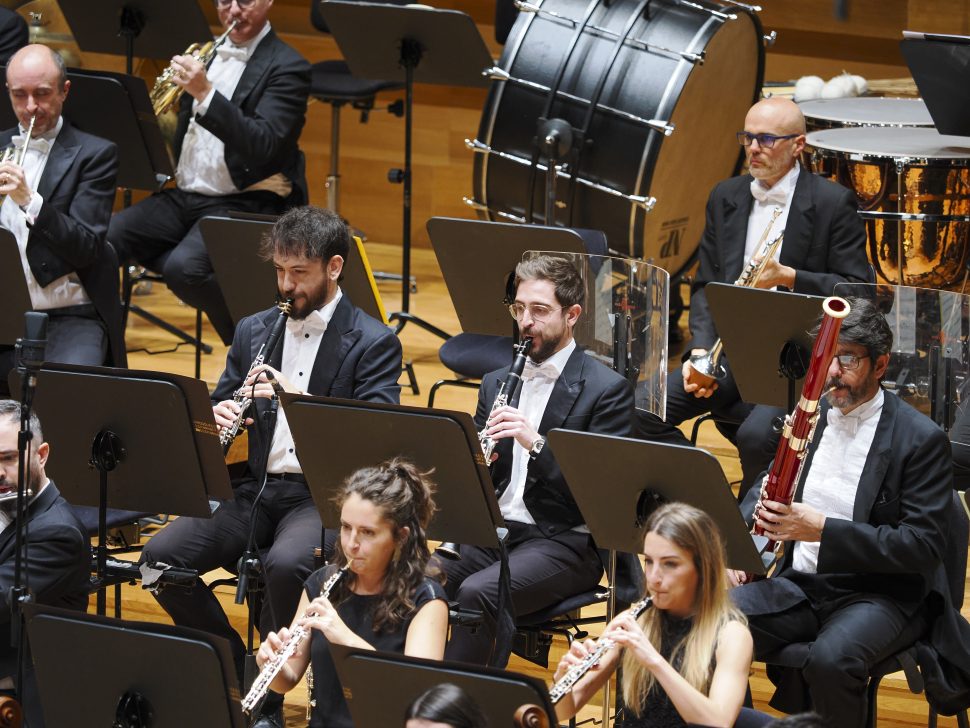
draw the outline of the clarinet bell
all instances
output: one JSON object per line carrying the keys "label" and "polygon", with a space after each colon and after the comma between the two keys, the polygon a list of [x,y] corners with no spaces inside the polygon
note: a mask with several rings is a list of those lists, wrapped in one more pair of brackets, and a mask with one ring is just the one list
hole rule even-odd
{"label": "clarinet bell", "polygon": [[458,561],[461,559],[460,550],[460,544],[452,542],[442,542],[435,551],[435,554],[452,561]]}

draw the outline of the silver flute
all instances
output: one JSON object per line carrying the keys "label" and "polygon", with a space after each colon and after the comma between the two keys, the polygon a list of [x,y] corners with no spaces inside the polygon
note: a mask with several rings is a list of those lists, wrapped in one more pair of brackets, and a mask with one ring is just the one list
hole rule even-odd
{"label": "silver flute", "polygon": [[[310,634],[310,629],[298,625],[290,632],[290,636],[283,644],[272,659],[266,662],[241,703],[243,711],[247,716],[251,717],[265,697],[270,685],[284,667],[290,657],[294,655],[300,645]],[[349,569],[349,564],[344,566],[327,579],[321,590],[321,595],[328,598],[332,590]],[[308,610],[303,616],[310,616]]]}
{"label": "silver flute", "polygon": [[[514,346],[515,357],[507,377],[498,390],[487,419],[489,419],[496,410],[506,405],[513,399],[516,390],[521,381],[521,377],[532,343],[532,338],[524,338],[520,343]],[[479,433],[479,439],[482,449],[486,466],[490,464],[491,456],[498,442],[487,435],[487,425]]]}
{"label": "silver flute", "polygon": [[[550,700],[554,704],[558,703],[588,671],[600,662],[605,654],[615,647],[615,642],[609,638],[604,638],[599,641],[594,651],[587,656],[582,662],[570,668],[560,680],[556,681],[549,691]],[[634,618],[638,618],[646,609],[652,606],[652,598],[648,597],[631,605],[630,610]]]}

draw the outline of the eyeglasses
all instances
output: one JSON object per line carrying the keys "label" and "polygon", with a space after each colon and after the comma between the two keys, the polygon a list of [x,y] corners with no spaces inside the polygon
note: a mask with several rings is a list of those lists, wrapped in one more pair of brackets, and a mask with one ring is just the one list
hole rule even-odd
{"label": "eyeglasses", "polygon": [[246,9],[255,4],[256,0],[219,0],[214,0],[216,6],[220,8],[227,8],[231,6],[233,1],[238,5],[240,9]]}
{"label": "eyeglasses", "polygon": [[553,308],[543,304],[532,304],[528,305],[521,303],[513,303],[507,307],[512,317],[518,321],[521,321],[526,311],[528,311],[531,319],[537,322],[542,322],[548,319],[554,312],[562,310],[563,307]]}
{"label": "eyeglasses", "polygon": [[869,358],[868,354],[860,356],[848,354],[838,355],[834,357],[838,362],[840,368],[845,371],[852,371],[857,369],[863,359]]}
{"label": "eyeglasses", "polygon": [[746,147],[749,146],[756,140],[761,148],[771,149],[777,141],[787,140],[799,136],[799,134],[777,135],[763,133],[755,134],[745,131],[741,131],[736,134],[739,144]]}

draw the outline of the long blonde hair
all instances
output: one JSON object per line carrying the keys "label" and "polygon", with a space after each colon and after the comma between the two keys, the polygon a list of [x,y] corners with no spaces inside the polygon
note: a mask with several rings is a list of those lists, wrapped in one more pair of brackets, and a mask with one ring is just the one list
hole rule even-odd
{"label": "long blonde hair", "polygon": [[[691,555],[698,576],[694,607],[693,624],[687,636],[673,648],[669,660],[673,665],[680,658],[680,673],[695,689],[707,695],[712,677],[715,651],[721,629],[730,621],[746,622],[744,615],[734,606],[728,595],[724,547],[720,532],[713,520],[703,511],[682,503],[670,503],[660,507],[648,518],[644,533],[656,533]],[[655,676],[629,652],[622,659],[622,694],[627,710],[636,715],[640,714],[643,699],[655,685]],[[661,644],[662,623],[668,618],[663,610],[647,609],[638,620],[649,640],[659,651]]]}

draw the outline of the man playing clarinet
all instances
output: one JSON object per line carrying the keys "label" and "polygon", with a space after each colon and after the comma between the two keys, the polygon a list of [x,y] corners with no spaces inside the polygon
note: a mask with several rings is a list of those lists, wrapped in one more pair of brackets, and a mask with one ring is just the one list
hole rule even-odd
{"label": "man playing clarinet", "polygon": [[[814,707],[831,726],[853,728],[866,725],[866,687],[872,666],[924,636],[940,611],[927,605],[951,605],[942,558],[946,544],[948,516],[952,504],[949,438],[931,420],[879,385],[887,367],[894,336],[884,317],[871,301],[851,298],[851,310],[842,325],[835,356],[827,365],[826,396],[802,476],[791,505],[765,498],[759,503],[759,488],[751,488],[741,507],[772,540],[785,543],[784,555],[771,578],[739,586],[732,591],[735,601],[748,618],[758,660],[794,642],[813,642],[801,674]],[[781,677],[772,705],[791,713],[804,708],[792,699],[805,695],[805,687],[794,674]]]}

